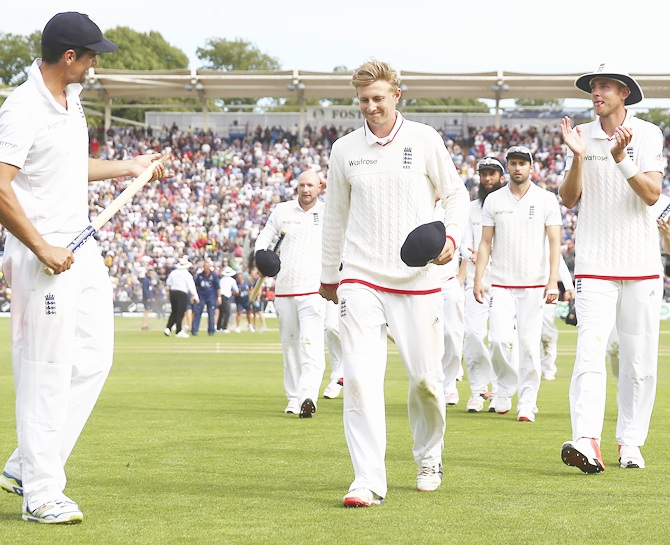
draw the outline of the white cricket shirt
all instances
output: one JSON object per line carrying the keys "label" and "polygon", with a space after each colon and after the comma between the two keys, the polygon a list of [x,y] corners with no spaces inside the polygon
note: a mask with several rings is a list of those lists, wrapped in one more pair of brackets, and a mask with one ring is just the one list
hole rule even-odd
{"label": "white cricket shirt", "polygon": [[31,66],[27,81],[14,90],[0,108],[0,161],[15,166],[21,169],[11,184],[24,211],[40,234],[61,233],[77,234],[88,225],[88,131],[85,115],[79,99],[82,88],[81,84],[71,84],[66,87],[67,109],[58,103],[46,86],[39,68],[41,60],[37,59]]}
{"label": "white cricket shirt", "polygon": [[554,194],[532,183],[523,197],[518,199],[512,194],[509,182],[506,186],[488,195],[484,203],[482,217],[482,225],[495,227],[492,244],[491,259],[491,285],[496,287],[515,288],[545,287],[549,272],[549,256],[546,241],[546,226],[562,225],[562,219],[558,202]]}
{"label": "white cricket shirt", "polygon": [[320,285],[322,236],[325,204],[319,201],[307,211],[303,210],[296,199],[289,201],[277,204],[271,213],[265,226],[256,240],[255,251],[271,248],[272,241],[283,231],[287,231],[278,253],[281,260],[281,267],[276,279],[275,296],[294,296],[318,293]]}

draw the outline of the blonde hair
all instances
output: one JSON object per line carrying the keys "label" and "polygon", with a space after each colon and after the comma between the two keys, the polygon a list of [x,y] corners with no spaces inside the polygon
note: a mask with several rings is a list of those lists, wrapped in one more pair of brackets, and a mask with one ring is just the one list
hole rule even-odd
{"label": "blonde hair", "polygon": [[376,81],[381,80],[388,82],[392,92],[396,91],[400,86],[399,73],[386,62],[373,59],[364,63],[355,70],[353,74],[351,83],[357,89],[364,86],[370,85]]}

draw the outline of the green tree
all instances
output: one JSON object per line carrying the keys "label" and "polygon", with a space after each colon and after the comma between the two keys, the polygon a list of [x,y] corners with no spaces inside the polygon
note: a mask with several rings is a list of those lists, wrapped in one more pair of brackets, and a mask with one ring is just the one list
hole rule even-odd
{"label": "green tree", "polygon": [[662,108],[651,108],[646,112],[636,112],[635,116],[641,119],[648,121],[657,125],[662,129],[666,129],[670,127],[670,110]]}
{"label": "green tree", "polygon": [[160,70],[183,69],[188,68],[189,60],[186,54],[179,49],[170,45],[159,32],[153,31],[145,33],[138,32],[124,26],[120,26],[105,32],[105,36],[121,46],[116,51],[98,56],[98,65],[103,68],[126,70]]}
{"label": "green tree", "polygon": [[406,111],[421,112],[451,111],[484,112],[489,112],[489,107],[483,102],[477,99],[463,98],[422,99],[407,99],[401,98],[403,107]]}
{"label": "green tree", "polygon": [[282,69],[279,60],[262,52],[253,44],[239,38],[233,40],[221,39],[207,39],[205,48],[198,48],[195,55],[204,63],[203,68],[223,71],[238,70],[261,71]]}
{"label": "green tree", "polygon": [[27,36],[18,35],[0,32],[0,83],[4,85],[11,86],[19,85],[26,79],[28,71],[34,59],[40,56],[40,45],[41,31],[35,31],[31,35]]}
{"label": "green tree", "polygon": [[541,98],[536,99],[516,99],[515,103],[518,108],[539,109],[552,109],[561,108],[563,105],[563,99]]}
{"label": "green tree", "polygon": [[[105,32],[105,37],[119,45],[118,49],[111,53],[106,53],[98,56],[98,66],[102,68],[122,70],[167,70],[188,68],[189,60],[184,52],[168,43],[159,32],[153,31],[146,33],[141,33],[124,26],[119,26]],[[145,104],[155,103],[159,104],[174,103],[175,110],[192,110],[198,106],[193,100],[187,100],[157,97],[153,99],[142,99]],[[130,108],[115,108],[114,115],[123,118],[143,122],[145,117],[145,109]],[[127,104],[132,104],[133,100],[122,100],[116,99],[114,105]],[[91,122],[100,122],[94,116],[88,116]]]}
{"label": "green tree", "polygon": [[[214,70],[229,71],[233,70],[254,71],[265,71],[282,69],[279,60],[262,52],[253,44],[239,38],[233,40],[221,39],[207,39],[205,48],[198,48],[195,55],[204,63],[202,68]],[[241,97],[231,99],[214,101],[218,106],[224,109],[227,105],[252,105],[260,102],[267,103],[266,99],[252,99]],[[278,105],[276,97],[269,104],[270,109]]]}

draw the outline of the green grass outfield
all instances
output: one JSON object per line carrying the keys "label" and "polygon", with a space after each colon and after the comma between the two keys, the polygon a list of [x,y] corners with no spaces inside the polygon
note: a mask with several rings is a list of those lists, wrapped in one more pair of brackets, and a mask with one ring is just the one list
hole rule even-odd
{"label": "green grass outfield", "polygon": [[[616,384],[611,378],[602,450],[607,469],[602,475],[586,475],[561,463],[559,452],[562,442],[571,437],[567,394],[577,330],[561,325],[557,381],[542,383],[536,423],[517,423],[513,415],[468,414],[464,411],[469,389],[466,381],[459,384],[461,404],[448,410],[443,485],[434,493],[415,492],[416,465],[412,459],[410,432],[406,414],[407,379],[395,347],[391,346],[386,382],[388,429],[387,463],[389,491],[384,505],[368,509],[344,509],[340,504],[354,475],[342,431],[342,400],[320,400],[315,418],[305,419],[283,414],[282,360],[275,320],[268,321],[272,331],[180,339],[163,336],[163,321],[152,320],[150,332],[141,332],[139,319],[117,318],[116,362],[100,400],[68,464],[68,494],[80,504],[86,518],[82,525],[56,527],[22,522],[20,498],[6,494],[0,495],[0,543],[4,545],[191,544],[377,544],[670,544],[669,500],[670,480],[670,321],[662,322],[658,395],[649,439],[643,451],[649,467],[645,470],[620,470],[614,436]],[[13,393],[8,338],[9,320],[1,319],[0,330],[0,460],[14,449]]]}

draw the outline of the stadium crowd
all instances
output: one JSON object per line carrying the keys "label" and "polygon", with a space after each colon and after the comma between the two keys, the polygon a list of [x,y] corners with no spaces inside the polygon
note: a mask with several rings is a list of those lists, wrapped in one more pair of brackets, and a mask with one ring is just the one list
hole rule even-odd
{"label": "stadium crowd", "polygon": [[[166,178],[144,188],[124,210],[113,218],[98,234],[118,302],[142,302],[141,281],[150,267],[158,273],[158,302],[164,300],[164,280],[180,256],[187,256],[197,267],[207,258],[218,267],[229,265],[238,270],[247,270],[255,239],[275,204],[294,197],[297,178],[302,171],[311,169],[326,178],[330,145],[347,131],[333,126],[307,127],[301,136],[296,127],[259,127],[246,130],[246,136],[226,139],[210,131],[183,129],[173,126],[157,130],[128,127],[90,130],[90,154],[105,160],[132,157],[153,150],[169,152]],[[535,161],[532,180],[557,195],[566,153],[557,121],[556,126],[519,128],[470,127],[466,136],[441,135],[466,186],[474,199],[478,186],[477,161],[486,155],[502,158],[511,145],[525,145],[532,150]],[[90,185],[90,215],[94,216],[108,205],[127,185],[128,180],[110,180]],[[564,228],[561,250],[571,270],[574,251],[573,235],[578,211],[561,207]],[[667,167],[670,150],[670,135],[666,135],[666,171],[662,190],[670,195],[670,172]],[[0,299],[10,299],[6,286],[2,283]],[[0,229],[0,249],[4,248],[5,233]],[[666,276],[666,295],[670,295],[670,283]]]}

